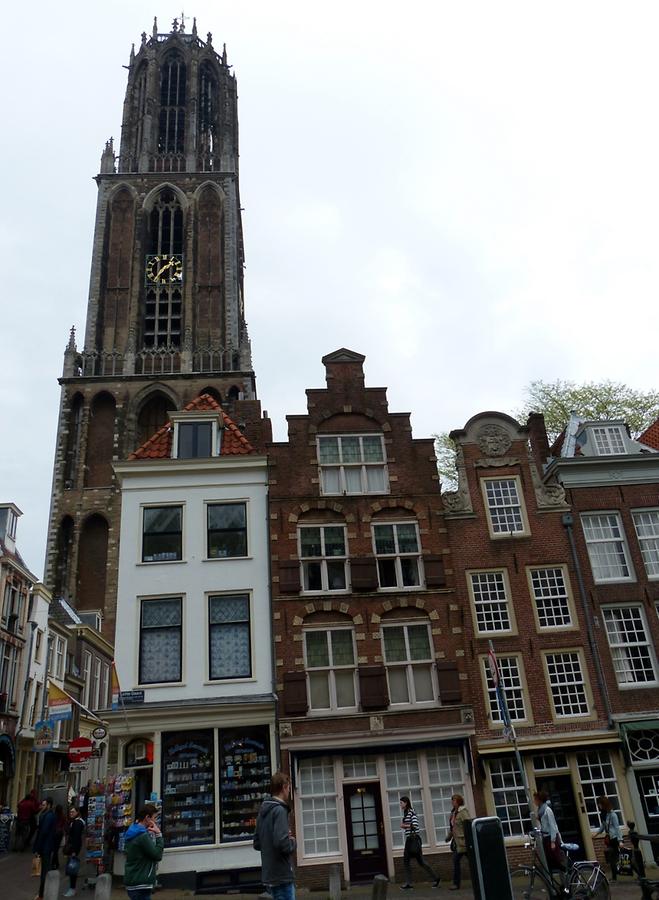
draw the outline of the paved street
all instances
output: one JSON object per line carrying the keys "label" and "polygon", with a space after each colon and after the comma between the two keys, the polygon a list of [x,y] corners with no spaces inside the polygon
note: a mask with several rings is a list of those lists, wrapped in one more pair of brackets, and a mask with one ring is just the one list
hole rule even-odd
{"label": "paved street", "polygon": [[[38,880],[30,876],[31,858],[30,853],[0,853],[0,900],[34,900],[38,886]],[[438,890],[432,890],[428,885],[420,885],[412,891],[401,893],[398,885],[391,884],[388,891],[390,899],[406,896],[418,900],[436,900],[441,896],[451,897],[457,900],[472,900],[473,894],[468,885],[457,891],[448,892],[446,884],[442,884]],[[624,878],[612,886],[611,895],[614,900],[640,900],[641,894],[639,886],[629,878]],[[158,890],[154,896],[158,900],[176,900],[193,897],[194,893],[178,890]],[[371,893],[370,887],[352,887],[343,893],[344,900],[369,900]],[[223,894],[221,895],[203,895],[209,900],[255,900],[257,895]],[[310,893],[299,889],[298,894],[301,899],[308,895],[309,900],[326,900],[327,894],[321,891]],[[118,881],[112,893],[112,900],[127,900],[127,896]],[[83,900],[93,898],[93,891],[80,888],[77,895]],[[60,897],[68,886],[68,881],[62,874]],[[648,873],[650,877],[659,879],[659,871],[655,869]],[[497,900],[496,896],[487,900]]]}

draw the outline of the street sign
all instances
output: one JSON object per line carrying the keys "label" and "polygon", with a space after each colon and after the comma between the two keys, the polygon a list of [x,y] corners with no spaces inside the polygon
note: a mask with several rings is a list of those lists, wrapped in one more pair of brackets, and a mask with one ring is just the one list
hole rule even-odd
{"label": "street sign", "polygon": [[92,753],[93,747],[92,741],[89,738],[79,737],[69,743],[68,759],[73,763],[80,763],[88,760]]}
{"label": "street sign", "polygon": [[123,705],[132,705],[144,703],[145,694],[144,690],[132,690],[130,691],[124,691],[120,692],[120,703]]}
{"label": "street sign", "polygon": [[88,761],[83,762],[70,762],[69,767],[69,772],[80,772],[87,771],[89,767]]}
{"label": "street sign", "polygon": [[97,740],[101,740],[106,737],[107,733],[107,729],[102,726],[98,726],[92,730],[92,737]]}

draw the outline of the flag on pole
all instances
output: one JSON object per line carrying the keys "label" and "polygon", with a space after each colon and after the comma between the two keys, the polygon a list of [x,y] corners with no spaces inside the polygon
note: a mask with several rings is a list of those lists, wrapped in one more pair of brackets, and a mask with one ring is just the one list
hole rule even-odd
{"label": "flag on pole", "polygon": [[111,676],[112,698],[112,703],[111,707],[114,712],[120,708],[120,686],[115,662],[113,659],[111,666]]}
{"label": "flag on pole", "polygon": [[61,689],[51,681],[49,681],[48,694],[48,718],[53,721],[61,721],[71,719],[73,715],[73,701],[70,695]]}

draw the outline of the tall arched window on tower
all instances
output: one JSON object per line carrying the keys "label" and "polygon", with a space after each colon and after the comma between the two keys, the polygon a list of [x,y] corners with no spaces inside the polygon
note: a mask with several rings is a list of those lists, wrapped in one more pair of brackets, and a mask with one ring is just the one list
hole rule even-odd
{"label": "tall arched window on tower", "polygon": [[76,593],[77,609],[92,609],[102,611],[105,603],[107,551],[108,541],[108,525],[106,519],[95,513],[84,521],[81,530],[78,551],[78,560]]}
{"label": "tall arched window on tower", "polygon": [[218,92],[217,81],[211,65],[208,61],[203,61],[199,70],[199,102],[197,146],[198,150],[198,170],[203,171],[213,171],[217,169],[219,164],[219,152],[217,126]]}
{"label": "tall arched window on tower", "polygon": [[115,413],[116,407],[114,398],[108,393],[100,392],[91,403],[87,440],[86,467],[85,487],[100,487],[109,486],[112,482],[112,461],[114,442]]}
{"label": "tall arched window on tower", "polygon": [[145,120],[147,105],[147,66],[143,64],[135,79],[135,84],[132,97],[134,123],[135,121],[134,138],[131,159],[127,161],[128,171],[134,172],[138,171],[140,155],[143,149],[143,143],[145,140]]}
{"label": "tall arched window on tower", "polygon": [[185,160],[184,156],[185,140],[186,66],[178,53],[174,52],[167,55],[163,61],[160,72],[160,102],[158,144],[158,171],[171,171],[176,172],[185,171]]}
{"label": "tall arched window on tower", "polygon": [[136,448],[140,447],[156,433],[160,427],[168,421],[168,413],[176,407],[172,401],[162,393],[157,393],[151,395],[144,403],[140,409],[137,418]]}
{"label": "tall arched window on tower", "polygon": [[146,348],[163,347],[179,347],[181,342],[182,292],[183,274],[183,213],[179,202],[173,190],[167,188],[161,191],[150,214],[149,225],[148,249],[145,264],[145,280],[146,286],[143,343]]}

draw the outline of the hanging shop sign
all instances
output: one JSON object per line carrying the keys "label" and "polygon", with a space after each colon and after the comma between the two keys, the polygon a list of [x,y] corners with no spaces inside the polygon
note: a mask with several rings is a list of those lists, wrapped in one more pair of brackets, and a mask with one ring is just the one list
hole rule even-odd
{"label": "hanging shop sign", "polygon": [[52,719],[45,719],[36,723],[34,729],[34,735],[33,750],[43,752],[52,750],[54,739],[54,734],[55,724]]}

